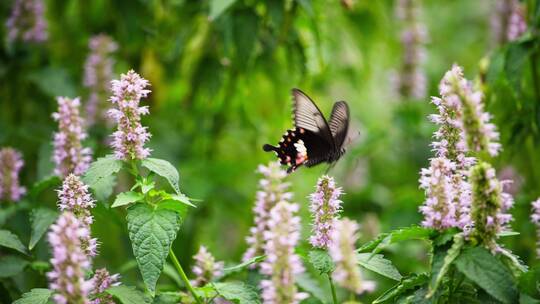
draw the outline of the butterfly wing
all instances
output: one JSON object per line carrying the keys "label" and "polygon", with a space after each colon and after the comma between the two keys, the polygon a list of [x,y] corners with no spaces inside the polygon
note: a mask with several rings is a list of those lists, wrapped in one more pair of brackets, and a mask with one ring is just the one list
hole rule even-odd
{"label": "butterfly wing", "polygon": [[339,101],[334,104],[332,112],[330,117],[329,124],[329,128],[331,132],[335,146],[339,150],[341,150],[347,136],[349,125],[349,109],[348,104],[344,101]]}
{"label": "butterfly wing", "polygon": [[294,123],[296,128],[301,128],[310,131],[319,136],[331,147],[335,147],[334,141],[327,122],[320,110],[308,96],[299,89],[292,89],[293,99],[293,107]]}

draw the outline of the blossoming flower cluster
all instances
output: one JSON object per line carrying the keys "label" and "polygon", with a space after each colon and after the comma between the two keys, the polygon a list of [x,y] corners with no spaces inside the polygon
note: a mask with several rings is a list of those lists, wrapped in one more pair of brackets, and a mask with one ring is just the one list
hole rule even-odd
{"label": "blossoming flower cluster", "polygon": [[111,275],[105,267],[100,269],[96,270],[94,275],[91,281],[92,285],[92,289],[91,296],[93,298],[90,302],[90,304],[115,304],[115,302],[110,294],[105,293],[106,289],[111,287],[120,285],[119,278],[120,278],[119,274]]}
{"label": "blossoming flower cluster", "polygon": [[118,46],[111,37],[101,34],[92,37],[89,42],[90,53],[86,60],[84,67],[84,85],[89,91],[89,96],[86,104],[87,122],[90,126],[97,121],[107,121],[106,109],[108,108],[107,97],[110,92],[110,83],[112,79],[113,67],[114,62],[110,55],[117,50]]}
{"label": "blossoming flower cluster", "polygon": [[146,97],[151,92],[145,88],[150,84],[147,80],[141,77],[131,69],[127,74],[122,74],[120,80],[114,80],[111,82],[113,95],[109,99],[116,107],[108,111],[108,115],[116,121],[118,125],[117,131],[113,132],[113,140],[111,145],[115,150],[115,155],[117,159],[125,160],[144,159],[149,156],[151,149],[143,147],[151,135],[141,123],[141,115],[149,114],[148,106],[139,107],[140,99]]}
{"label": "blossoming flower cluster", "polygon": [[6,23],[8,40],[12,42],[16,40],[21,40],[25,42],[32,42],[39,43],[47,40],[48,35],[46,30],[47,24],[44,18],[44,5],[43,0],[15,0],[13,6],[10,16]]}
{"label": "blossoming flower cluster", "polygon": [[479,243],[492,249],[496,249],[495,241],[498,233],[506,229],[508,223],[512,220],[512,216],[507,212],[513,206],[513,199],[511,195],[503,192],[503,184],[497,179],[495,170],[487,163],[482,162],[471,169],[470,177],[470,181],[472,185],[472,197],[473,201],[471,213],[471,217],[475,224],[472,236]]}
{"label": "blossoming flower cluster", "polygon": [[527,29],[526,16],[526,11],[524,6],[517,0],[512,0],[510,5],[511,11],[509,16],[507,32],[506,33],[508,41],[514,41],[521,37],[525,33]]}
{"label": "blossoming flower cluster", "polygon": [[295,282],[295,277],[304,271],[299,256],[294,253],[294,249],[298,242],[300,237],[300,218],[295,215],[299,208],[297,204],[292,204],[285,201],[280,201],[270,212],[270,217],[268,221],[268,228],[264,233],[265,242],[264,247],[264,251],[266,258],[261,264],[261,273],[269,277],[261,281],[262,295],[265,304],[281,304],[288,303],[295,304],[307,297],[307,294],[298,292]]}
{"label": "blossoming flower cluster", "polygon": [[54,150],[53,159],[56,165],[54,173],[64,178],[71,173],[78,175],[82,175],[88,168],[91,161],[91,149],[82,146],[82,141],[88,136],[84,129],[84,122],[80,115],[80,102],[79,98],[72,99],[65,97],[58,97],[58,112],[53,113],[54,120],[57,121],[59,126],[58,131],[54,135]]}
{"label": "blossoming flower cluster", "polygon": [[332,232],[332,239],[333,241],[329,247],[329,253],[335,263],[336,267],[332,275],[337,284],[358,294],[368,291],[372,291],[375,287],[375,283],[371,281],[365,281],[363,280],[358,266],[356,257],[355,244],[358,239],[358,235],[359,225],[354,221],[344,218],[336,222],[336,227]]}
{"label": "blossoming flower cluster", "polygon": [[90,233],[87,227],[71,212],[64,212],[58,219],[55,224],[51,226],[51,230],[48,234],[48,240],[52,248],[52,255],[51,262],[53,269],[47,275],[50,282],[50,288],[55,291],[54,298],[55,302],[59,304],[82,303],[89,303],[88,297],[92,288],[92,280],[85,280],[85,273],[90,270],[91,264],[90,259],[82,248],[81,240],[89,237]]}
{"label": "blossoming flower cluster", "polygon": [[21,153],[12,148],[7,147],[0,149],[0,201],[4,200],[9,201],[16,202],[20,200],[22,196],[26,193],[26,189],[19,184],[19,173],[24,164]]}
{"label": "blossoming flower cluster", "polygon": [[[88,231],[93,221],[94,220],[89,210],[95,206],[94,201],[88,191],[88,186],[83,183],[78,176],[71,174],[66,177],[61,188],[58,192],[59,201],[58,206],[61,211],[70,211],[79,221]],[[88,234],[85,238],[81,239],[81,245],[85,253],[91,257],[97,256],[97,240]]]}
{"label": "blossoming flower cluster", "polygon": [[313,223],[312,234],[310,238],[310,242],[315,248],[327,249],[331,241],[331,235],[333,231],[338,214],[341,208],[341,202],[339,198],[342,193],[342,188],[336,187],[334,178],[327,176],[322,176],[317,183],[317,190],[310,195],[311,204],[310,209],[313,219]]}
{"label": "blossoming flower cluster", "polygon": [[194,286],[203,286],[208,283],[217,278],[223,274],[224,262],[217,262],[210,252],[202,245],[194,257],[195,263],[192,270],[196,277],[193,283]]}
{"label": "blossoming flower cluster", "polygon": [[247,261],[263,253],[264,233],[268,227],[268,222],[270,215],[270,211],[279,201],[287,201],[292,198],[292,194],[287,191],[289,184],[284,182],[284,178],[288,175],[285,171],[281,169],[278,162],[273,162],[266,166],[260,165],[257,171],[264,176],[259,182],[259,190],[256,195],[257,199],[253,209],[254,217],[254,225],[250,230],[250,234],[246,239],[249,247],[243,257],[243,261]]}
{"label": "blossoming flower cluster", "polygon": [[426,57],[426,51],[424,45],[427,40],[427,31],[425,27],[420,21],[420,9],[419,0],[398,0],[396,10],[396,15],[403,25],[400,39],[403,50],[402,63],[397,81],[397,87],[400,94],[404,97],[422,98],[425,96],[427,83],[425,74],[422,68],[422,65]]}

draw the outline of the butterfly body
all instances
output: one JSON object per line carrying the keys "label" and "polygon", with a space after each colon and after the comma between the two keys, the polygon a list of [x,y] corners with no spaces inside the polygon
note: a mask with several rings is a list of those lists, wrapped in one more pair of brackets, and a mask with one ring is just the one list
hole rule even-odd
{"label": "butterfly body", "polygon": [[335,103],[329,124],[315,104],[308,96],[298,89],[293,89],[293,97],[294,105],[293,112],[295,128],[286,131],[277,146],[267,144],[263,146],[264,151],[274,151],[278,157],[281,164],[289,166],[287,172],[289,173],[295,170],[300,166],[312,167],[321,163],[334,163],[345,153],[344,144],[348,129],[349,121],[349,112],[348,105],[343,101]]}

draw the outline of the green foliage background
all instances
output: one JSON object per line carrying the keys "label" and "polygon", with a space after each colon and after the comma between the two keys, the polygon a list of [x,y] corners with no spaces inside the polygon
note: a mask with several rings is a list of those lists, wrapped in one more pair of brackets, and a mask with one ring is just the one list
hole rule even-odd
{"label": "green foliage background", "polygon": [[[245,248],[245,237],[252,222],[251,212],[257,187],[256,167],[273,159],[273,155],[262,152],[261,144],[276,142],[284,130],[290,127],[290,88],[297,87],[306,91],[327,114],[335,100],[348,100],[352,111],[352,127],[360,133],[344,157],[330,173],[345,190],[343,214],[363,223],[363,243],[379,232],[420,222],[418,208],[424,197],[418,186],[419,169],[425,167],[431,154],[429,145],[434,127],[426,117],[435,110],[428,100],[402,100],[393,93],[389,75],[400,63],[399,23],[394,16],[394,1],[357,0],[352,9],[347,9],[337,1],[279,0],[260,1],[250,0],[170,0],[107,1],[45,0],[50,39],[44,46],[2,45],[0,52],[0,146],[12,146],[22,151],[26,163],[22,175],[23,184],[28,187],[51,172],[50,156],[52,133],[56,127],[51,115],[56,106],[55,96],[87,97],[82,85],[84,59],[88,53],[88,38],[95,34],[106,33],[118,41],[119,49],[114,56],[116,76],[132,68],[150,81],[152,93],[143,103],[149,104],[151,114],[143,119],[153,136],[149,144],[154,156],[171,161],[180,171],[182,192],[201,200],[182,226],[174,245],[181,262],[188,266],[199,244],[205,244],[219,260],[238,261]],[[540,100],[534,94],[533,74],[538,40],[532,35],[522,42],[501,46],[494,45],[489,24],[495,1],[424,1],[423,16],[430,36],[425,67],[430,95],[438,95],[437,83],[454,62],[463,65],[468,79],[485,79],[486,103],[501,131],[504,153],[493,162],[500,168],[513,165],[521,177],[521,192],[516,197],[513,230],[522,233],[507,246],[527,260],[534,262],[534,227],[529,222],[529,203],[540,194],[539,134]],[[95,264],[123,273],[123,281],[134,285],[139,279],[127,234],[124,211],[108,209],[100,203],[94,212],[93,232],[100,242],[100,255]],[[296,201],[302,206],[304,236],[309,233],[308,196],[326,166],[310,169],[303,168],[290,176]],[[416,244],[406,244],[388,253],[402,273],[426,269],[427,257],[424,248]],[[4,223],[27,243],[29,238],[28,214],[18,214],[15,220]],[[92,129],[88,144],[94,148],[95,156],[104,156],[110,150],[99,141],[109,130]],[[33,206],[55,206],[55,193],[51,191],[27,202]],[[25,291],[45,283],[20,279],[17,289]],[[1,1],[0,20],[5,23],[13,1]],[[42,240],[36,254],[43,260],[48,259],[48,248]],[[171,281],[164,274],[160,280],[165,286]],[[5,38],[5,28],[1,26],[0,32]]]}

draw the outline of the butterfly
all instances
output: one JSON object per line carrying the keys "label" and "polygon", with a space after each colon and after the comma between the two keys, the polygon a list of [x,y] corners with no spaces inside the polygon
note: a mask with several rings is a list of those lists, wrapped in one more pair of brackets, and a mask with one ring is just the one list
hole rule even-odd
{"label": "butterfly", "polygon": [[344,101],[339,101],[334,104],[328,123],[323,115],[312,99],[299,89],[292,89],[293,103],[293,112],[294,128],[287,130],[277,146],[273,146],[268,144],[263,145],[263,150],[267,152],[274,151],[279,159],[281,164],[288,166],[287,173],[291,173],[301,166],[311,167],[324,162],[332,164],[336,162],[345,152],[344,146],[349,128],[349,109],[348,104]]}

